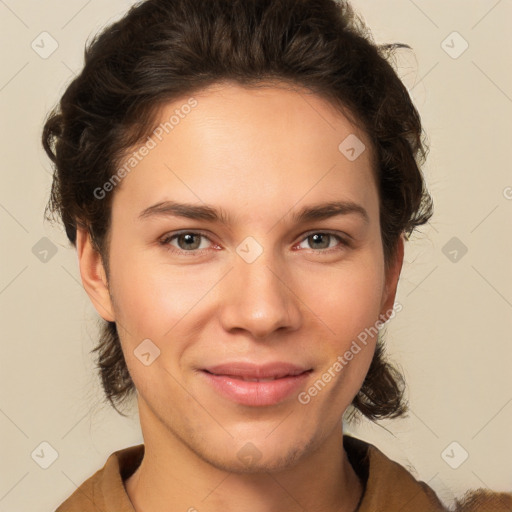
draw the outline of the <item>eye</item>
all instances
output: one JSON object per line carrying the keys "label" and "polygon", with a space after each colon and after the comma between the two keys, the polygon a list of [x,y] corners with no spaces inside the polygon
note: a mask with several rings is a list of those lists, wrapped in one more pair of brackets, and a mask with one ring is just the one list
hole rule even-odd
{"label": "eye", "polygon": [[[166,235],[159,243],[168,250],[180,254],[188,253],[192,256],[207,250],[213,242],[205,235],[198,232],[186,231]],[[297,247],[304,249],[309,249],[315,252],[326,253],[342,250],[350,246],[350,242],[338,234],[330,232],[319,231],[308,234]],[[310,247],[300,247],[305,243]],[[215,249],[220,246],[214,245]]]}
{"label": "eye", "polygon": [[[187,232],[183,232],[165,236],[159,243],[163,245],[169,250],[183,253],[184,252],[200,252],[208,247],[201,244],[202,239],[210,241],[208,237],[200,233],[188,231]],[[177,245],[172,244],[175,240]]]}
{"label": "eye", "polygon": [[[305,242],[310,246],[302,248],[309,249],[320,249],[320,252],[331,252],[331,249],[340,250],[350,245],[349,242],[342,237],[336,234],[329,232],[320,232],[315,232],[307,235],[303,240],[298,246],[299,248]],[[333,246],[331,243],[336,241],[340,242],[337,245],[335,242]]]}

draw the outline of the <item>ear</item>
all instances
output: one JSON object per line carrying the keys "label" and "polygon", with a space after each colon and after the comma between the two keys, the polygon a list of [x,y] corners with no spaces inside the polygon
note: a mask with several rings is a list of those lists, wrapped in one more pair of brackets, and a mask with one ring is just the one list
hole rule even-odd
{"label": "ear", "polygon": [[108,321],[115,321],[108,285],[106,274],[100,254],[93,246],[88,230],[84,228],[78,227],[76,243],[77,252],[81,277],[84,288],[99,315],[104,319]]}
{"label": "ear", "polygon": [[380,317],[384,323],[389,319],[393,310],[398,283],[402,267],[404,256],[404,239],[403,234],[401,234],[398,241],[394,258],[386,272],[385,287],[382,301]]}

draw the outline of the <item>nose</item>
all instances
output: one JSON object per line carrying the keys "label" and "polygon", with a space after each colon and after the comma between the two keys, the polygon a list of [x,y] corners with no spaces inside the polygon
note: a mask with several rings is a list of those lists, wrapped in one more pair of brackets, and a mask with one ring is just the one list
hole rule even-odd
{"label": "nose", "polygon": [[300,302],[290,278],[282,266],[278,266],[267,258],[262,255],[255,261],[249,264],[240,257],[235,263],[234,267],[224,281],[223,298],[220,305],[220,320],[224,329],[229,332],[240,330],[248,332],[255,338],[262,339],[270,337],[277,329],[294,331],[300,327],[302,320]]}

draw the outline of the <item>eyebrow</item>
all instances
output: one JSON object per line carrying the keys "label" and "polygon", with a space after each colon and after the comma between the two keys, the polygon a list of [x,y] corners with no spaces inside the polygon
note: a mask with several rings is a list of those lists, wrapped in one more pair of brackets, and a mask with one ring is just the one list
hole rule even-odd
{"label": "eyebrow", "polygon": [[[180,217],[196,220],[204,220],[212,222],[219,222],[226,225],[230,225],[230,217],[221,209],[219,210],[212,206],[208,205],[198,205],[183,203],[172,201],[163,201],[144,209],[139,215],[139,219],[143,220],[148,218],[169,216]],[[355,214],[361,217],[367,224],[370,220],[367,211],[360,205],[352,201],[344,200],[342,201],[333,201],[305,207],[292,215],[292,220],[297,223],[324,220],[335,216],[342,215]]]}

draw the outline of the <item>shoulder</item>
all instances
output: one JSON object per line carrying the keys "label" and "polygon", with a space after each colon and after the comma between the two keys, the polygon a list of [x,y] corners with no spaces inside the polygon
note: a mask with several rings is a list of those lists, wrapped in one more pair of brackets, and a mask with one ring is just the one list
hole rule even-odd
{"label": "shoulder", "polygon": [[484,489],[468,490],[465,495],[460,499],[455,500],[455,507],[453,512],[512,512],[512,493],[498,492],[494,492]]}
{"label": "shoulder", "polygon": [[433,489],[424,482],[416,479],[406,468],[388,457],[380,450],[372,444],[348,435],[344,435],[344,446],[350,461],[356,471],[365,483],[365,490],[358,512],[368,512],[378,510],[382,512],[394,512],[398,510],[420,512],[448,512],[447,508],[442,503]]}
{"label": "shoulder", "polygon": [[395,512],[399,510],[406,512],[512,512],[512,493],[500,492],[495,492],[485,489],[477,489],[469,490],[449,508],[442,503],[433,489],[424,482],[416,479],[406,468],[391,459],[375,446],[360,439],[344,434],[344,446],[350,461],[355,470],[366,484],[364,495],[358,512],[372,512],[376,510],[380,512]]}
{"label": "shoulder", "polygon": [[57,508],[55,512],[70,512],[79,510],[83,512],[91,512],[95,511],[99,508],[102,509],[102,499],[100,490],[105,468],[105,466],[85,481]]}
{"label": "shoulder", "polygon": [[55,512],[98,512],[98,510],[116,510],[116,512],[133,512],[133,508],[128,498],[124,485],[124,480],[138,467],[143,457],[145,446],[141,444],[116,451],[109,456],[104,466],[87,479],[57,508]]}

